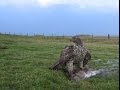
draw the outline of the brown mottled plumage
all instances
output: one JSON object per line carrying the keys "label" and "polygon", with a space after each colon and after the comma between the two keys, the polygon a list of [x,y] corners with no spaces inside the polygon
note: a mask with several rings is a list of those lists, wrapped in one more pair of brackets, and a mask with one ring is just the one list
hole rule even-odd
{"label": "brown mottled plumage", "polygon": [[59,59],[49,68],[52,69],[58,69],[58,66],[61,65],[65,64],[67,62],[72,58],[74,57],[73,50],[73,46],[72,45],[70,46],[66,46],[61,53]]}
{"label": "brown mottled plumage", "polygon": [[[66,66],[66,64],[70,62],[70,61],[77,62],[77,65],[80,61],[79,67],[80,65],[79,69],[80,68],[86,67],[85,66],[91,58],[91,56],[89,52],[83,45],[83,43],[79,37],[72,37],[72,40],[71,40],[74,44],[75,45],[67,46],[62,50],[62,51],[59,58],[50,68],[51,69],[61,69],[62,66]],[[68,66],[68,68],[71,68],[73,66]],[[66,67],[62,67],[64,68]],[[72,69],[71,71],[73,71]],[[68,71],[69,73],[69,70]]]}

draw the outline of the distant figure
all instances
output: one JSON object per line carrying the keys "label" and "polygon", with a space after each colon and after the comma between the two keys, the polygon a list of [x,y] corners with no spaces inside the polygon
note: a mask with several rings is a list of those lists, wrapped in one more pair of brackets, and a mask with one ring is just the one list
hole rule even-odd
{"label": "distant figure", "polygon": [[74,77],[75,73],[80,72],[78,71],[86,69],[86,65],[91,58],[91,54],[89,52],[83,45],[83,43],[79,37],[75,36],[69,41],[71,41],[75,44],[74,45],[66,46],[62,51],[59,58],[50,68],[50,69],[57,70],[63,70],[70,79],[72,79]]}
{"label": "distant figure", "polygon": [[110,34],[108,34],[108,39],[110,39]]}

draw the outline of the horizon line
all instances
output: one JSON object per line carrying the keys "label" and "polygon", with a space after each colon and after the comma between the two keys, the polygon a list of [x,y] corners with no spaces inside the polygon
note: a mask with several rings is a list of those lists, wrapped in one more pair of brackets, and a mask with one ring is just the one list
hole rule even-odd
{"label": "horizon line", "polygon": [[17,33],[13,32],[15,33],[6,32],[2,33],[4,32],[0,32],[0,35],[14,35],[27,36],[54,36],[52,37],[57,36],[109,36],[107,35],[114,36],[118,36],[119,38],[119,34],[108,34],[110,33],[106,34],[92,34],[94,33],[88,34],[72,34],[74,35],[70,34],[69,35],[65,34],[54,34],[50,33],[52,34],[48,34],[42,33],[43,34],[37,33]]}

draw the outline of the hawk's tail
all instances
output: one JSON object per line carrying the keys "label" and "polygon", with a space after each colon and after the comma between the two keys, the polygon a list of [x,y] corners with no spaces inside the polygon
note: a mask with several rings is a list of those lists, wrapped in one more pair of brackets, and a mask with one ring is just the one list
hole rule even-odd
{"label": "hawk's tail", "polygon": [[58,69],[59,61],[56,61],[53,65],[48,68],[52,70]]}

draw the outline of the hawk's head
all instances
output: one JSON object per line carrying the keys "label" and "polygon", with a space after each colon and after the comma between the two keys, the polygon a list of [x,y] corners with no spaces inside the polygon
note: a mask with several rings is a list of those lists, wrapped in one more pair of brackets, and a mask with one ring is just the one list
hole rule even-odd
{"label": "hawk's head", "polygon": [[78,36],[73,36],[75,37],[72,37],[71,41],[76,44],[82,46],[83,46],[83,42],[81,40]]}

